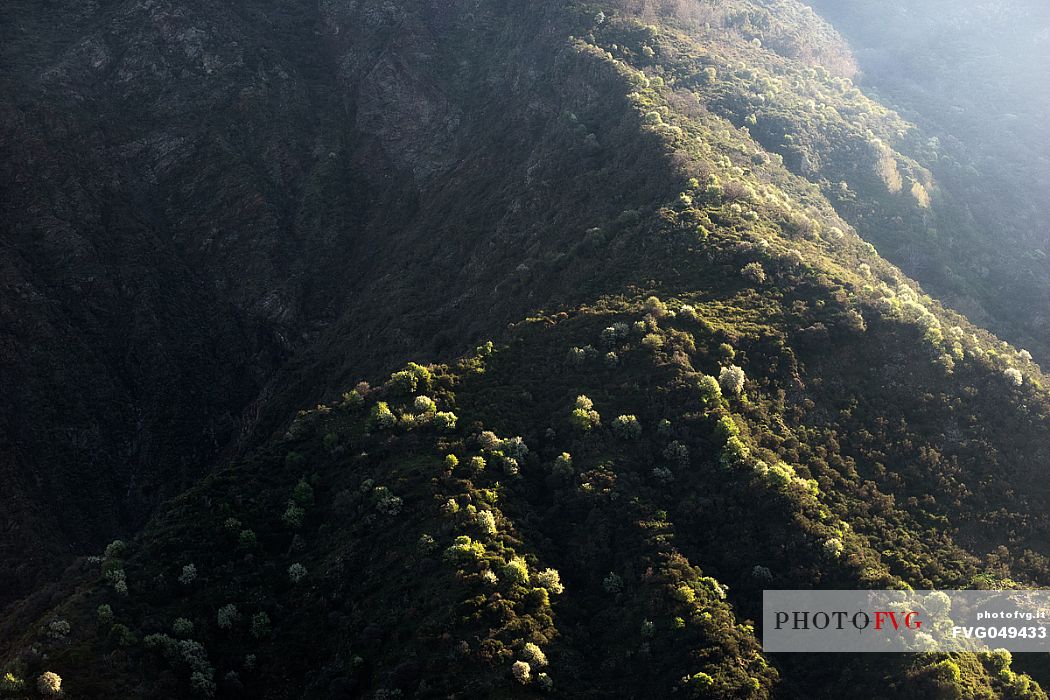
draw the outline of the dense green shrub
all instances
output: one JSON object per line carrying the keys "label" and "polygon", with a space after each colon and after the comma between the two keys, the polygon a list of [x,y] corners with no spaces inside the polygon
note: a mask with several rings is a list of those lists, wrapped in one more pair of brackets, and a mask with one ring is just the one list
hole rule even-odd
{"label": "dense green shrub", "polygon": [[261,639],[269,636],[271,631],[271,622],[269,616],[266,612],[258,612],[252,616],[250,624],[250,632],[256,639]]}
{"label": "dense green shrub", "polygon": [[386,402],[379,402],[371,408],[370,419],[370,428],[382,430],[391,428],[396,424],[397,418],[391,410]]}
{"label": "dense green shrub", "polygon": [[713,407],[717,405],[722,395],[722,391],[719,382],[715,378],[708,375],[701,375],[697,381],[697,386],[699,393],[701,406],[708,408]]}
{"label": "dense green shrub", "polygon": [[458,564],[464,564],[482,558],[485,554],[485,546],[480,542],[473,541],[469,536],[461,535],[456,537],[454,541],[445,552],[444,557],[451,562]]}
{"label": "dense green shrub", "polygon": [[644,347],[651,350],[657,350],[663,347],[664,343],[664,339],[660,334],[654,333],[648,333],[643,337],[641,342]]}
{"label": "dense green shrub", "polygon": [[438,430],[447,431],[455,430],[458,418],[455,413],[449,412],[438,412],[434,414],[432,423]]}
{"label": "dense green shrub", "polygon": [[237,607],[234,604],[230,603],[219,608],[216,618],[219,629],[231,629],[235,623],[239,621],[240,617]]}
{"label": "dense green shrub", "polygon": [[69,622],[63,619],[54,619],[47,625],[47,635],[50,640],[63,640],[69,635],[71,628]]}
{"label": "dense green shrub", "polygon": [[512,673],[515,679],[522,684],[528,684],[532,681],[531,668],[529,663],[519,660],[512,663]]}
{"label": "dense green shrub", "polygon": [[532,668],[545,668],[548,664],[547,657],[539,646],[531,642],[526,642],[522,650],[522,658],[529,663]]}
{"label": "dense green shrub", "polygon": [[15,674],[7,670],[0,678],[0,693],[12,696],[23,693],[25,689],[25,681],[15,675]]}
{"label": "dense green shrub", "polygon": [[290,528],[295,529],[301,528],[303,524],[305,516],[305,510],[293,502],[289,502],[281,517],[281,521]]}
{"label": "dense green shrub", "polygon": [[415,397],[413,401],[413,407],[416,412],[420,414],[428,414],[436,411],[436,404],[430,397],[423,395]]}
{"label": "dense green shrub", "polygon": [[432,380],[432,374],[429,369],[415,363],[409,362],[405,369],[391,375],[388,385],[393,391],[403,394],[413,393],[419,390],[426,390],[430,388]]}
{"label": "dense green shrub", "polygon": [[127,550],[127,546],[125,542],[121,540],[115,540],[108,545],[107,545],[104,552],[104,556],[107,558],[118,559],[124,556]]}
{"label": "dense green shrub", "polygon": [[718,379],[720,387],[725,394],[734,395],[739,395],[743,390],[745,379],[745,375],[743,369],[735,365],[722,368]]}
{"label": "dense green shrub", "polygon": [[178,578],[179,583],[184,586],[188,586],[196,580],[198,572],[195,564],[190,563],[183,566]]}
{"label": "dense green shrub", "polygon": [[679,464],[687,464],[689,460],[689,450],[687,446],[679,441],[673,441],[665,446],[661,453],[664,458]]}
{"label": "dense green shrub", "polygon": [[602,587],[607,593],[616,594],[622,592],[624,585],[623,579],[614,572],[610,572],[603,580]]}
{"label": "dense green shrub", "polygon": [[536,576],[536,581],[537,585],[547,589],[551,593],[557,595],[564,592],[564,587],[561,581],[559,572],[551,567],[538,572]]}
{"label": "dense green shrub", "polygon": [[57,674],[50,671],[46,671],[39,676],[37,680],[37,689],[40,694],[45,697],[59,697],[63,694],[62,685],[62,678]]}
{"label": "dense green shrub", "polygon": [[619,437],[626,440],[634,440],[639,438],[642,432],[642,428],[636,416],[632,415],[620,415],[614,421],[612,425],[613,432]]}
{"label": "dense green shrub", "polygon": [[750,262],[741,269],[741,275],[747,280],[755,284],[763,284],[766,280],[766,274],[761,264],[757,262]]}
{"label": "dense green shrub", "polygon": [[667,305],[656,296],[650,296],[645,300],[643,308],[645,312],[658,319],[668,316],[668,310]]}
{"label": "dense green shrub", "polygon": [[522,558],[516,557],[508,561],[501,570],[501,574],[504,579],[516,584],[526,584],[529,580],[529,572],[525,562]]}
{"label": "dense green shrub", "polygon": [[593,408],[593,403],[586,395],[581,395],[576,398],[574,409],[571,414],[570,421],[573,427],[582,431],[589,431],[600,425],[600,416],[597,411]]}
{"label": "dense green shrub", "polygon": [[372,492],[372,501],[376,510],[383,515],[392,516],[396,516],[401,510],[403,502],[401,498],[395,495],[386,486],[376,486]]}
{"label": "dense green shrub", "polygon": [[480,530],[483,534],[491,537],[497,534],[497,528],[494,515],[489,511],[479,511],[475,518],[477,524]]}
{"label": "dense green shrub", "polygon": [[574,473],[573,466],[573,462],[571,454],[562,452],[555,460],[552,466],[552,473],[557,476],[568,477]]}

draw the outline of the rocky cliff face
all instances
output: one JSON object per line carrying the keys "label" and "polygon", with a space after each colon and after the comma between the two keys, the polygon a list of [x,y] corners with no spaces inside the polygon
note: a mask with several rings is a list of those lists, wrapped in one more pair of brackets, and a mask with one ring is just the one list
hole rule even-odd
{"label": "rocky cliff face", "polygon": [[[543,7],[467,9],[457,5],[328,3],[290,6],[152,2],[9,4],[4,8],[2,167],[3,311],[4,476],[16,487],[2,550],[22,567],[2,589],[16,594],[53,563],[136,526],[154,505],[346,380],[390,367],[410,354],[434,357],[463,350],[467,340],[494,333],[527,309],[576,292],[558,279],[557,262],[599,219],[642,204],[658,170],[645,151],[612,153],[587,134],[614,115],[595,76],[532,57],[565,51],[564,37],[551,34]],[[510,12],[514,21],[494,20],[496,12]]]}
{"label": "rocky cliff face", "polygon": [[[26,488],[29,504],[27,529],[4,541],[14,560],[26,562],[21,584],[51,556],[78,550],[140,521],[151,506],[206,470],[235,433],[241,412],[293,345],[287,340],[302,318],[296,307],[301,283],[290,266],[286,200],[311,159],[307,97],[274,55],[245,49],[245,24],[186,3],[135,3],[11,5],[4,8],[5,45],[2,200],[4,259],[5,362],[2,375],[7,479]],[[281,130],[271,116],[287,110],[303,120],[304,130]],[[44,548],[33,531],[62,533]]]}

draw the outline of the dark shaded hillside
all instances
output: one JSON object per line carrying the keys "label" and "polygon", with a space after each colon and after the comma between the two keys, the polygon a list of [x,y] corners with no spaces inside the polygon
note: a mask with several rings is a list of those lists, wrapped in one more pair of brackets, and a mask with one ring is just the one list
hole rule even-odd
{"label": "dark shaded hillside", "polygon": [[[3,204],[7,314],[3,387],[8,479],[25,497],[13,499],[8,524],[28,519],[3,545],[22,570],[11,572],[2,590],[17,593],[51,562],[133,527],[154,504],[183,488],[246,437],[249,444],[331,386],[339,387],[346,365],[368,372],[389,368],[411,354],[460,352],[470,336],[490,334],[531,307],[575,294],[576,284],[557,275],[557,260],[582,242],[587,228],[651,200],[662,177],[661,154],[641,143],[614,149],[584,137],[596,130],[614,144],[629,144],[616,95],[589,66],[537,60],[564,51],[563,37],[549,35],[541,7],[494,21],[501,8],[467,16],[441,7],[288,9],[261,2],[223,9],[209,3],[118,3],[76,10],[70,6],[9,3],[5,8],[5,90]],[[298,358],[290,373],[278,374],[290,358]]]}

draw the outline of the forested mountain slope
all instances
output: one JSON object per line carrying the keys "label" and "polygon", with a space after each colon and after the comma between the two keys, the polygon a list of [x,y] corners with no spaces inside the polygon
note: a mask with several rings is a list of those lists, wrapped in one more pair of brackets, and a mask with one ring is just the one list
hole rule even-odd
{"label": "forested mountain slope", "polygon": [[[12,603],[0,626],[4,697],[35,697],[40,673],[58,672],[69,697],[670,697],[1044,697],[1033,660],[991,656],[775,657],[763,654],[755,624],[764,587],[1004,587],[1045,584],[1050,396],[1033,357],[974,325],[958,309],[1002,325],[983,290],[944,287],[957,310],[945,308],[876,252],[898,236],[972,220],[938,178],[928,135],[851,84],[857,64],[835,30],[798,2],[723,3],[326,3],[305,6],[258,2],[223,8],[183,1],[5,7],[5,86],[25,97],[4,107],[6,246],[5,306],[5,463],[21,503],[11,509],[7,538]],[[45,562],[65,564],[64,548],[102,542],[123,539],[74,563],[49,586],[33,585]]]}

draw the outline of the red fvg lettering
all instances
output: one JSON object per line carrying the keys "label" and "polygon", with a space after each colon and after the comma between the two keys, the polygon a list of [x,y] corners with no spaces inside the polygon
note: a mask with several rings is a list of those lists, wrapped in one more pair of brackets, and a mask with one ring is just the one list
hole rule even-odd
{"label": "red fvg lettering", "polygon": [[894,630],[899,630],[902,624],[909,629],[921,629],[922,622],[914,611],[904,614],[901,619],[898,619],[898,613],[894,611],[875,611],[875,630],[882,630],[887,619]]}
{"label": "red fvg lettering", "polygon": [[883,630],[883,625],[887,617],[889,618],[890,622],[895,630],[899,629],[895,611],[875,611],[875,630]]}

